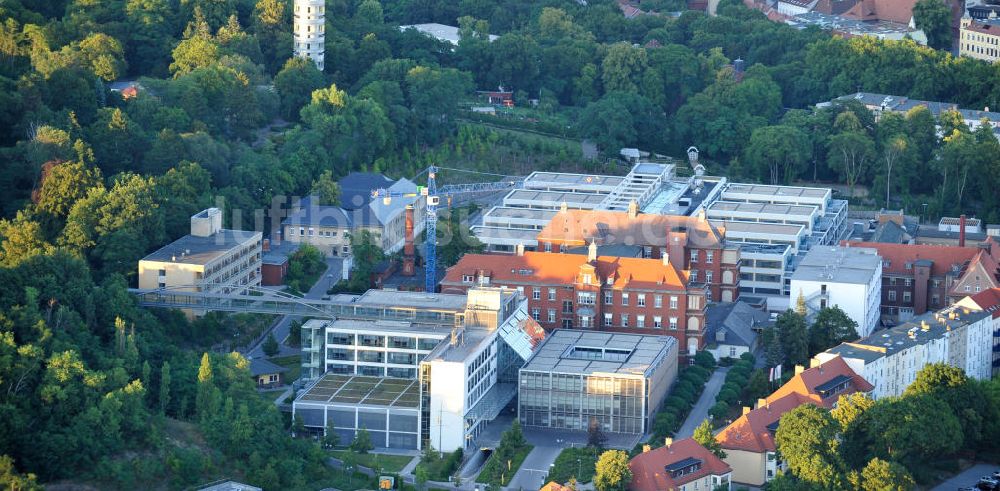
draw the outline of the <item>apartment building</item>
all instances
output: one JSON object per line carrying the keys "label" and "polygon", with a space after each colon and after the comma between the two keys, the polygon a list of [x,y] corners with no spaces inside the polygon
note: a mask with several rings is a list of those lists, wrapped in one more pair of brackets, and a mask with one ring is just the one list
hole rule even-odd
{"label": "apartment building", "polygon": [[517,371],[544,337],[544,332],[526,313],[526,302],[513,291],[493,288],[474,288],[465,295],[448,295],[402,292],[365,293],[374,297],[360,300],[373,308],[384,305],[405,310],[415,308],[426,317],[410,323],[338,319],[333,321],[312,319],[303,326],[304,369],[311,368],[311,354],[318,352],[328,369],[293,401],[293,413],[302,419],[305,426],[317,432],[336,431],[341,441],[350,441],[361,427],[368,431],[376,447],[404,449],[422,449],[429,445],[446,452],[471,448],[487,422],[495,418],[517,393]]}
{"label": "apartment building", "polygon": [[568,210],[558,212],[537,236],[538,249],[547,252],[562,253],[585,249],[591,242],[598,246],[621,245],[639,247],[641,257],[659,259],[666,257],[677,269],[689,271],[691,281],[704,283],[707,288],[707,301],[735,302],[739,293],[739,247],[725,244],[726,229],[712,226],[701,212],[698,216],[668,215],[638,213],[637,203],[632,202],[627,212],[588,210]]}
{"label": "apartment building", "polygon": [[598,256],[596,243],[588,246],[588,255],[529,252],[513,255],[489,255],[467,254],[454,266],[447,271],[441,286],[442,293],[460,293],[477,286],[484,285],[516,290],[528,299],[528,313],[547,330],[571,328],[673,336],[683,351],[682,356],[693,355],[704,346],[706,291],[704,284],[692,281],[686,272],[678,269],[665,258],[655,259]]}
{"label": "apartment building", "polygon": [[717,434],[716,438],[727,455],[723,459],[732,469],[732,480],[737,483],[760,487],[786,468],[778,456],[775,436],[781,416],[802,404],[812,404],[820,407],[833,408],[839,397],[857,392],[868,393],[873,387],[843,360],[834,358],[822,363],[814,362],[809,369],[799,366],[795,366],[795,376],[767,397],[758,401],[755,408],[744,407],[741,416]]}
{"label": "apartment building", "polygon": [[970,17],[963,17],[960,22],[959,51],[960,55],[985,61],[994,64],[1000,57],[1000,19],[994,18],[981,19],[977,20]]}
{"label": "apartment building", "polygon": [[209,208],[191,216],[191,233],[151,253],[138,262],[138,285],[139,289],[178,288],[191,291],[204,291],[230,293],[240,293],[248,286],[259,286],[261,281],[262,233],[226,229],[222,229],[222,211],[217,208]]}
{"label": "apartment building", "polygon": [[667,438],[663,447],[652,449],[647,444],[643,448],[643,452],[631,459],[629,463],[629,468],[633,476],[628,488],[631,491],[659,491],[663,490],[694,491],[698,490],[725,491],[731,490],[732,468],[695,440],[688,438],[674,442],[672,438]]}
{"label": "apartment building", "polygon": [[993,360],[992,371],[994,376],[1000,374],[1000,288],[993,288],[959,300],[955,305],[960,308],[968,308],[971,310],[989,312],[993,320]]}
{"label": "apartment building", "polygon": [[877,122],[883,113],[893,112],[903,114],[916,107],[923,106],[927,108],[935,118],[940,118],[943,113],[949,111],[957,111],[971,131],[977,129],[984,120],[995,130],[1000,127],[1000,113],[991,111],[987,108],[977,109],[963,109],[954,103],[922,100],[901,96],[862,92],[846,95],[831,101],[817,104],[818,108],[853,100],[858,101],[873,113]]}
{"label": "apartment building", "polygon": [[678,342],[672,337],[656,335],[643,335],[559,329],[551,333],[519,371],[518,418],[523,426],[553,428],[585,432],[595,418],[603,430],[610,433],[645,434],[650,428],[660,402],[677,376]]}
{"label": "apartment building", "polygon": [[815,356],[815,360],[825,362],[837,358],[843,358],[851,368],[874,386],[872,396],[876,398],[901,395],[915,379],[917,374],[924,366],[934,363],[943,363],[963,369],[969,378],[989,379],[992,375],[994,335],[995,331],[990,313],[954,306],[945,309],[920,315],[905,323],[878,332],[854,342],[844,343]]}
{"label": "apartment building", "polygon": [[856,247],[822,246],[812,249],[801,262],[792,277],[791,287],[797,300],[801,295],[811,316],[823,308],[837,306],[856,322],[858,334],[863,337],[868,335],[880,325],[880,302],[882,291],[882,270],[883,264],[875,249]]}

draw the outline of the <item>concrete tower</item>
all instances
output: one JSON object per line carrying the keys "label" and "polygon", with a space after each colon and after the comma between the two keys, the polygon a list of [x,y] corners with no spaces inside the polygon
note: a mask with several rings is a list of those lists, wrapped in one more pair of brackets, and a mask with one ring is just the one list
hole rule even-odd
{"label": "concrete tower", "polygon": [[308,58],[314,61],[318,69],[324,70],[325,40],[325,0],[294,0],[293,25],[294,47],[294,56]]}

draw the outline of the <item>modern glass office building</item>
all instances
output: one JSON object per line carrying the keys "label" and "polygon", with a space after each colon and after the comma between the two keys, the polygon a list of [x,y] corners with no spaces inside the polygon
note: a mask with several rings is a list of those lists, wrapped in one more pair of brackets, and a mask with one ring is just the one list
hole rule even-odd
{"label": "modern glass office building", "polygon": [[593,332],[574,330],[555,330],[543,343],[519,372],[519,418],[522,425],[586,431],[595,418],[606,432],[639,434],[647,431],[660,401],[677,375],[678,344],[674,338],[667,336],[649,336],[608,332]]}

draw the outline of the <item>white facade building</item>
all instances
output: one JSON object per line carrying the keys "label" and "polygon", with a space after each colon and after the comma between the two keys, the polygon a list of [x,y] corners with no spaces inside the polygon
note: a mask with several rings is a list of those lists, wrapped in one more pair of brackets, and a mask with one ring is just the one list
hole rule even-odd
{"label": "white facade building", "polygon": [[294,0],[293,23],[294,56],[311,59],[320,71],[324,70],[325,40],[325,0]]}
{"label": "white facade building", "polygon": [[496,417],[517,392],[517,371],[531,354],[537,341],[544,337],[544,331],[527,315],[526,300],[514,290],[474,287],[466,296],[373,290],[358,298],[362,312],[394,300],[397,304],[391,316],[401,317],[405,309],[416,309],[419,318],[410,322],[358,319],[311,320],[303,326],[303,378],[319,377],[293,402],[293,410],[313,432],[336,431],[341,441],[350,441],[361,427],[369,432],[376,447],[419,449],[428,444],[444,452],[470,448],[487,423]]}
{"label": "white facade building", "polygon": [[802,259],[791,279],[791,300],[794,304],[800,295],[804,297],[810,316],[823,308],[837,306],[856,322],[859,336],[866,337],[879,325],[880,313],[882,270],[882,260],[875,249],[853,247],[821,246],[813,249]]}
{"label": "white facade building", "polygon": [[963,369],[968,377],[983,380],[991,378],[993,339],[993,322],[990,313],[953,306],[941,311],[923,314],[906,323],[884,330],[854,342],[842,344],[816,355],[815,359],[823,363],[838,356],[843,358],[853,370],[874,386],[871,396],[877,398],[901,395],[915,379],[919,371],[928,364],[942,363]]}

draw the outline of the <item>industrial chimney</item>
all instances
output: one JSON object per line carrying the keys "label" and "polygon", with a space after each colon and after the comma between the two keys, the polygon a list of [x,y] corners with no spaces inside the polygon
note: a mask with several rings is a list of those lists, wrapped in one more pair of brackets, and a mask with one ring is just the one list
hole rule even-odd
{"label": "industrial chimney", "polygon": [[959,247],[965,247],[965,237],[966,219],[966,215],[962,214],[959,218]]}
{"label": "industrial chimney", "polygon": [[414,236],[414,209],[412,205],[408,205],[405,209],[405,227],[404,250],[402,265],[402,270],[401,274],[405,276],[415,276],[415,259]]}

